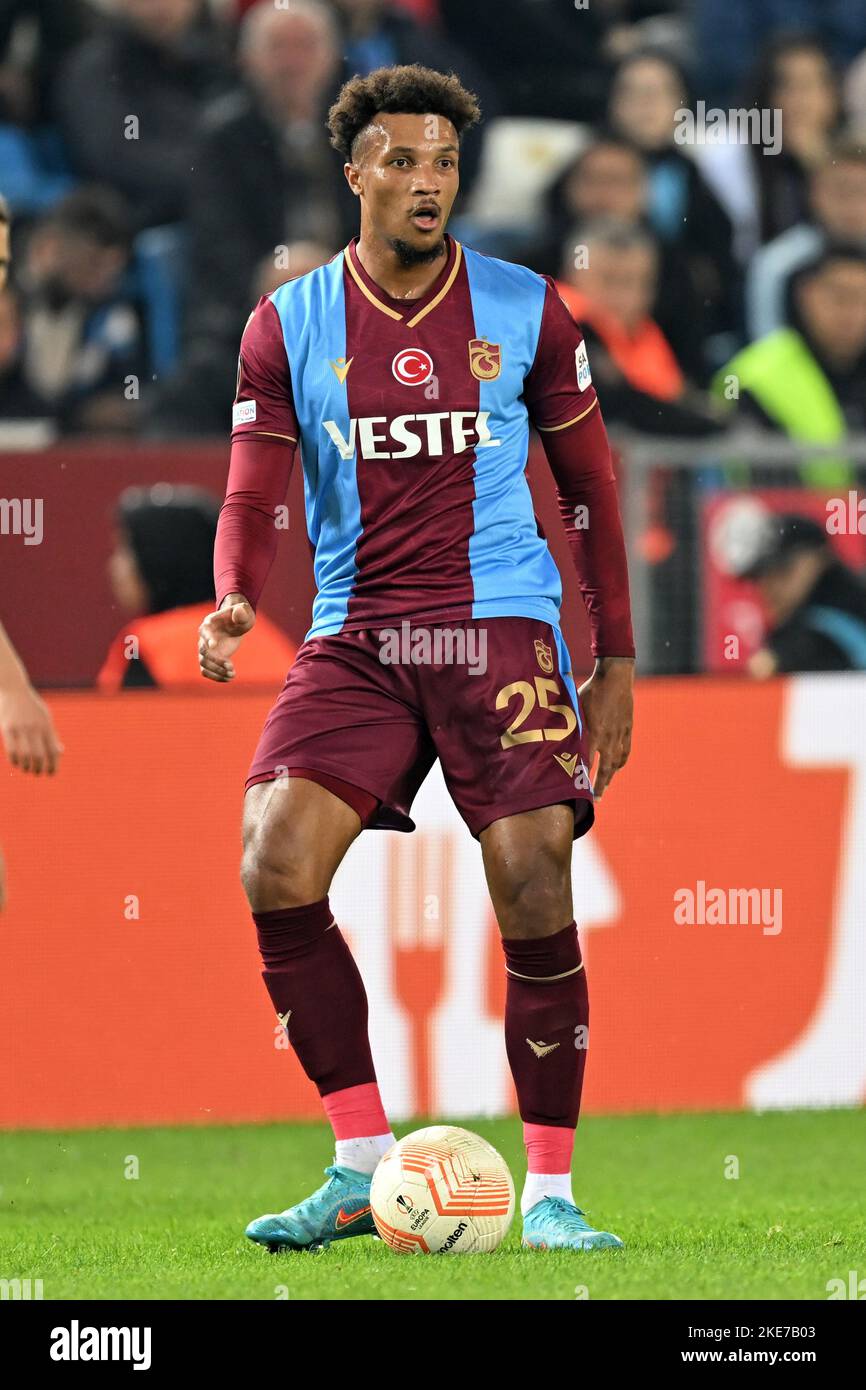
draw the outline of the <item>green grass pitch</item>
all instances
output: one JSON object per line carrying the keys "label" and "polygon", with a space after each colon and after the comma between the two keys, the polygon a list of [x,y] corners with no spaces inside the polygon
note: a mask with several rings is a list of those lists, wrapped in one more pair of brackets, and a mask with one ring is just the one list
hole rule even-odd
{"label": "green grass pitch", "polygon": [[[339,1242],[320,1254],[269,1255],[243,1238],[243,1227],[255,1215],[286,1207],[318,1186],[332,1153],[329,1131],[321,1124],[0,1133],[0,1278],[41,1279],[44,1299],[456,1299],[827,1299],[827,1280],[866,1276],[866,1199],[863,1188],[866,1111],[838,1111],[589,1118],[581,1122],[574,1165],[576,1198],[597,1224],[622,1236],[626,1249],[599,1252],[521,1251],[519,1214],[504,1245],[494,1254],[460,1258],[399,1257],[370,1237]],[[524,1172],[519,1122],[511,1120],[460,1122],[487,1137],[509,1161],[519,1190]],[[401,1136],[424,1122],[397,1127]],[[737,1161],[740,1177],[725,1177]]]}

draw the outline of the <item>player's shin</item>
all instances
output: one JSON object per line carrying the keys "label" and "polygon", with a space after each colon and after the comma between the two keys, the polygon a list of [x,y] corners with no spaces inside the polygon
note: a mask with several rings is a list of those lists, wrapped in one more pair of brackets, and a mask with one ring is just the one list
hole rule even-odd
{"label": "player's shin", "polygon": [[540,939],[504,939],[507,979],[505,1019],[506,1046],[524,1128],[528,1172],[521,1204],[523,1215],[545,1196],[561,1197],[572,1203],[571,1162],[585,1067],[589,1014],[587,984],[574,922],[560,931]]}
{"label": "player's shin", "polygon": [[337,1164],[371,1174],[382,1153],[394,1142],[379,1095],[368,1035],[368,1002],[361,975],[346,942],[335,923],[326,898],[314,904],[253,914],[264,968],[263,977],[276,1013],[306,1074],[316,1084],[335,1135]]}

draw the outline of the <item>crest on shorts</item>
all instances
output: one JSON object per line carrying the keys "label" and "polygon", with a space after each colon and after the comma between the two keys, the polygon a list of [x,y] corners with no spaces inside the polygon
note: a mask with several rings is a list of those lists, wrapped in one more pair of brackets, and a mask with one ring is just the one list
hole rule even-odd
{"label": "crest on shorts", "polygon": [[540,639],[535,639],[534,645],[536,657],[540,668],[545,674],[551,674],[554,668],[552,649]]}
{"label": "crest on shorts", "polygon": [[492,380],[500,376],[501,366],[501,346],[490,342],[484,338],[476,338],[468,341],[470,369],[475,378],[484,381]]}

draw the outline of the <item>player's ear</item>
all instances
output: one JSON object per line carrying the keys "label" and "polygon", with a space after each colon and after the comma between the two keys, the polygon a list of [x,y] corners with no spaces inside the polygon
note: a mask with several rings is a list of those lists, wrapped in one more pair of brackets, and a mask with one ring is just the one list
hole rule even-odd
{"label": "player's ear", "polygon": [[360,171],[353,163],[346,162],[344,166],[344,173],[348,183],[352,191],[356,196],[360,196],[361,192]]}

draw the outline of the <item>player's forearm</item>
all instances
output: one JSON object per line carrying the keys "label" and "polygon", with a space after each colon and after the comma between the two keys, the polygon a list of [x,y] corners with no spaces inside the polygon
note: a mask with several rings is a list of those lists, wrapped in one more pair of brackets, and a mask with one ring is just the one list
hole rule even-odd
{"label": "player's forearm", "polygon": [[277,537],[274,522],[246,503],[226,501],[220,514],[214,550],[214,578],[217,608],[221,608],[229,595],[240,594],[256,609],[276,552]]}
{"label": "player's forearm", "polygon": [[598,658],[634,658],[634,652],[626,551],[608,440],[598,408],[584,422],[565,431],[545,433],[541,436],[556,483],[559,507],[591,629],[592,653]]}
{"label": "player's forearm", "polygon": [[255,610],[275,556],[277,544],[276,510],[284,502],[291,471],[293,452],[284,442],[247,437],[233,444],[226,495],[218,523],[214,552],[214,576],[217,608],[230,595],[241,595]]}

